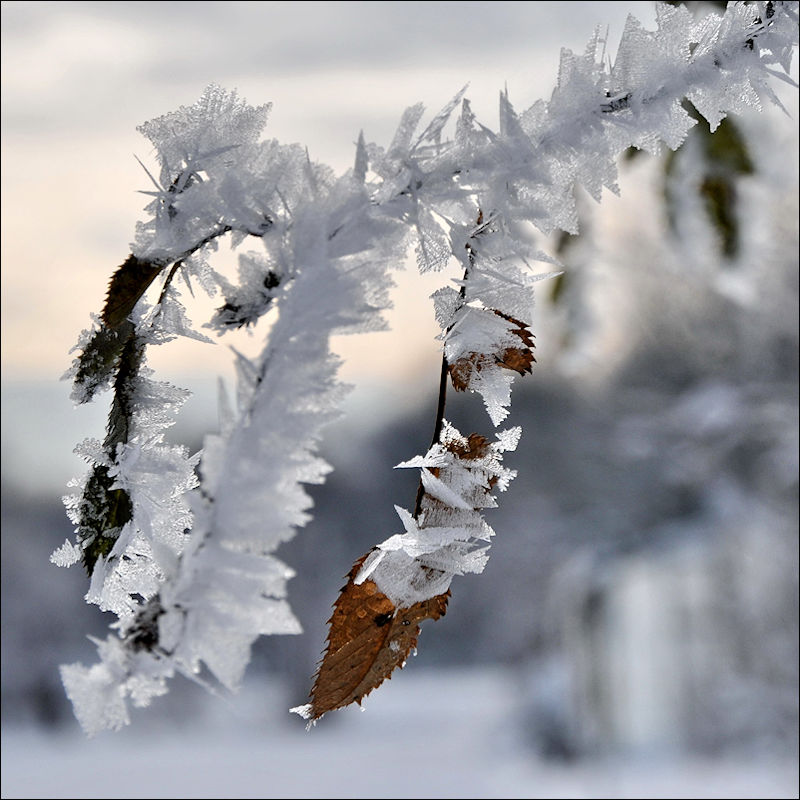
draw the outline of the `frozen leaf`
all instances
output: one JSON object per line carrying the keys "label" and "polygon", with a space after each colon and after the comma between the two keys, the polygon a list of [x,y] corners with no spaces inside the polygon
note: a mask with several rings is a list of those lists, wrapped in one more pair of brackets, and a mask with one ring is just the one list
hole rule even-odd
{"label": "frozen leaf", "polygon": [[448,364],[453,387],[458,391],[475,388],[473,384],[475,374],[487,369],[497,366],[517,372],[521,375],[532,372],[532,365],[535,361],[532,351],[534,346],[533,337],[527,325],[495,309],[494,313],[511,324],[508,330],[520,340],[520,344],[502,347],[494,352],[487,348],[480,352],[475,351],[461,356]]}
{"label": "frozen leaf", "polygon": [[533,336],[526,324],[514,318],[499,311],[494,312],[514,325],[512,332],[522,341],[522,346],[505,348],[497,357],[498,364],[503,367],[517,372],[521,375],[532,372],[532,365],[535,361],[532,351],[534,347]]}
{"label": "frozen leaf", "polygon": [[74,402],[81,404],[91,401],[98,392],[107,388],[113,379],[125,347],[132,337],[135,329],[132,322],[125,320],[116,328],[110,328],[98,320],[98,327],[83,331],[75,348],[83,350],[74,361],[71,368],[63,377],[73,379],[73,389],[71,395]]}
{"label": "frozen leaf", "polygon": [[496,488],[503,492],[516,473],[502,466],[502,453],[515,448],[520,434],[519,428],[501,432],[494,443],[479,434],[463,436],[445,420],[440,441],[425,454],[397,466],[421,468],[424,491],[416,517],[398,508],[406,533],[389,538],[368,556],[356,582],[370,577],[395,604],[411,604],[446,590],[453,575],[481,569],[486,560],[485,549],[475,549],[476,543],[489,541],[493,533],[480,514],[481,509],[494,507],[497,503],[491,493]]}
{"label": "frozen leaf", "polygon": [[495,486],[503,491],[516,473],[502,466],[502,453],[515,448],[520,432],[518,428],[502,432],[494,443],[476,433],[465,438],[445,420],[440,441],[424,455],[397,466],[421,468],[425,493],[417,515],[396,507],[406,533],[393,535],[356,562],[334,606],[326,651],[316,675],[310,703],[291,710],[313,722],[328,711],[359,701],[386,679],[396,667],[403,665],[419,634],[419,623],[428,618],[437,619],[445,613],[453,575],[481,571],[487,561],[486,544],[494,533],[478,512],[496,504],[490,493]]}
{"label": "frozen leaf", "polygon": [[88,574],[92,573],[98,559],[105,557],[110,553],[123,527],[132,519],[133,511],[130,496],[116,481],[106,466],[98,465],[92,471],[85,485],[77,510],[78,523],[76,531],[81,548],[81,556]]}
{"label": "frozen leaf", "polygon": [[164,265],[140,259],[131,254],[114,274],[111,279],[106,302],[102,314],[102,320],[109,328],[116,328],[124,322],[138,301],[161,271]]}
{"label": "frozen leaf", "polygon": [[327,712],[357,702],[387,679],[396,668],[403,666],[416,644],[421,622],[427,619],[437,619],[446,613],[448,592],[414,604],[407,608],[397,607],[368,579],[357,585],[354,580],[367,556],[363,556],[351,569],[348,580],[335,604],[329,623],[328,647],[320,664],[310,696],[311,703],[291,710],[314,722]]}

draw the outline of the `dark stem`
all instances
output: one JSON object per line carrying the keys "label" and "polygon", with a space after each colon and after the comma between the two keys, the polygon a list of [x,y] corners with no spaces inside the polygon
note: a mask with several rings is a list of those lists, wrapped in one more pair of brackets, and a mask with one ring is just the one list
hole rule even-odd
{"label": "dark stem", "polygon": [[[442,358],[436,416],[433,435],[430,448],[439,443],[444,420],[449,370],[449,364],[444,351]],[[470,270],[475,261],[475,252],[469,241],[465,246],[467,251],[468,263],[465,269],[462,283],[459,294],[463,304],[466,294],[466,282],[469,278]],[[421,477],[416,496],[414,511],[413,515],[414,519],[418,519],[425,493]],[[486,231],[491,220],[484,220],[483,211],[479,210],[477,220],[477,228],[473,234],[473,238]],[[452,326],[447,329],[448,333]]]}
{"label": "dark stem", "polygon": [[157,305],[161,306],[166,298],[168,289],[176,273],[183,263],[183,259],[180,259],[173,264],[161,290],[158,300]]}
{"label": "dark stem", "polygon": [[[448,377],[448,362],[444,353],[442,357],[439,388],[436,417],[433,436],[430,447],[432,447],[439,442],[443,425],[446,400]],[[420,478],[416,497],[413,517],[417,519],[421,511],[422,500],[425,493],[423,484]]]}
{"label": "dark stem", "polygon": [[431,445],[432,446],[439,442],[444,418],[448,378],[448,362],[446,357],[443,353],[441,368],[439,390],[435,425]]}
{"label": "dark stem", "polygon": [[233,230],[231,226],[227,225],[222,226],[213,231],[197,242],[188,249],[177,256],[177,258],[166,261],[164,265],[170,261],[174,263],[182,262],[192,255],[207,244],[219,237],[224,235]]}

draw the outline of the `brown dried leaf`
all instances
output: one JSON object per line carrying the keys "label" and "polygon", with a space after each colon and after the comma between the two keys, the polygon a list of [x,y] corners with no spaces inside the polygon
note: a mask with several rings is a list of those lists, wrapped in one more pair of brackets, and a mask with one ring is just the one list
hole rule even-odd
{"label": "brown dried leaf", "polygon": [[486,437],[476,433],[472,433],[468,437],[465,445],[460,441],[456,439],[449,439],[444,442],[446,449],[453,453],[462,460],[472,460],[484,457],[489,451],[491,443]]}
{"label": "brown dried leaf", "polygon": [[163,266],[140,260],[131,254],[123,264],[119,267],[110,280],[106,303],[102,312],[102,320],[110,328],[114,329],[124,322],[138,301],[161,271]]}
{"label": "brown dried leaf", "polygon": [[522,340],[524,346],[520,348],[507,348],[497,359],[497,363],[506,368],[514,370],[521,374],[532,372],[532,365],[535,361],[532,351],[534,347],[533,335],[526,324],[514,318],[495,309],[495,313],[517,326],[511,331]]}
{"label": "brown dried leaf", "polygon": [[397,608],[369,579],[357,585],[354,580],[368,554],[356,562],[348,576],[348,581],[334,605],[334,610],[329,622],[330,628],[327,648],[316,674],[310,696],[311,701],[304,716],[313,721],[329,711],[357,702],[391,676],[395,668],[403,666],[409,654],[416,644],[421,622],[428,618],[436,620],[445,614],[449,592],[415,604],[408,608]]}
{"label": "brown dried leaf", "polygon": [[491,363],[484,354],[476,353],[472,353],[467,356],[462,357],[447,365],[453,386],[456,391],[465,391],[469,386],[472,375],[474,371],[480,371],[482,367],[489,363]]}
{"label": "brown dried leaf", "polygon": [[[477,433],[472,433],[465,439],[445,439],[442,443],[444,447],[462,461],[468,461],[482,458],[488,454],[491,444],[487,438]],[[442,470],[438,467],[427,467],[428,471],[436,478],[442,477]],[[434,504],[439,503],[425,494],[426,502]],[[495,485],[490,481],[489,488]]]}
{"label": "brown dried leaf", "polygon": [[532,350],[534,347],[533,336],[526,324],[495,309],[494,313],[516,326],[510,330],[522,340],[522,347],[511,347],[495,354],[471,353],[457,360],[448,366],[453,386],[458,391],[465,391],[469,386],[472,376],[475,371],[479,372],[488,365],[496,365],[516,371],[521,375],[532,372],[532,365],[535,361]]}

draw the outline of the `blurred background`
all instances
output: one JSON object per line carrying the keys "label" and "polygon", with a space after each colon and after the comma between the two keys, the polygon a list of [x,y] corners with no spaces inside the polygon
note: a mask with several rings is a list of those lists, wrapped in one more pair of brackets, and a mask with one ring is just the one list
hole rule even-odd
{"label": "blurred background", "polygon": [[[628,154],[620,164],[621,197],[581,198],[581,234],[542,238],[540,246],[564,262],[564,276],[541,284],[534,324],[538,362],[533,376],[516,381],[509,423],[523,426],[521,447],[506,460],[520,474],[487,519],[497,533],[485,573],[456,579],[447,617],[423,626],[418,656],[358,709],[330,714],[309,734],[287,708],[304,702],[325,638],[330,607],[354,559],[399,529],[393,505],[411,505],[417,479],[392,467],[426,448],[433,424],[440,355],[429,294],[455,275],[417,276],[412,263],[398,273],[390,331],[337,340],[344,380],[353,385],[342,420],[330,427],[322,452],[335,469],[325,486],[312,488],[316,518],[278,553],[296,572],[289,598],[305,633],[260,640],[240,695],[222,699],[181,678],[123,733],[85,739],[59,684],[58,664],[96,659],[87,635],[105,635],[110,619],[82,601],[89,584],[79,569],[57,569],[48,555],[73,532],[59,498],[84,467],[71,450],[84,436],[101,436],[107,410],[102,401],[75,410],[60,376],[71,364],[70,348],[103,301],[110,272],[126,257],[149,183],[133,155],[152,165],[152,154],[136,125],[196,100],[211,81],[236,90],[252,104],[274,102],[266,135],[308,145],[311,156],[342,171],[351,165],[357,136],[387,145],[404,108],[421,100],[433,114],[465,84],[479,120],[496,129],[498,92],[506,86],[518,111],[549,95],[556,84],[560,47],[582,52],[596,25],[606,26],[613,55],[629,12],[652,28],[656,5],[648,2],[418,2],[2,3],[2,797],[412,797],[797,797],[798,723],[798,106],[796,89],[775,85],[789,114],[772,107],[725,122],[712,138],[702,120],[676,154]],[[216,376],[232,380],[231,353],[225,345],[173,342],[149,356],[158,376],[194,391],[172,436],[195,450],[216,421]],[[478,397],[451,397],[447,415],[463,432],[491,430]],[[214,303],[200,299],[188,313],[199,326]],[[242,334],[235,346],[257,351],[263,334]],[[716,4],[689,3],[692,13],[705,13]]]}

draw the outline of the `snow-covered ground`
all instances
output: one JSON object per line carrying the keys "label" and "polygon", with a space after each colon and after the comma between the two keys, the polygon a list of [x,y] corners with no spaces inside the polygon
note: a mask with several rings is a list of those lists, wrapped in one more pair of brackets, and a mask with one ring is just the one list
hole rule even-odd
{"label": "snow-covered ground", "polygon": [[88,740],[76,729],[55,735],[5,726],[2,732],[2,798],[515,798],[798,798],[798,761],[744,758],[716,760],[659,757],[565,764],[537,759],[522,732],[523,713],[513,678],[504,670],[432,671],[414,669],[414,663],[365,701],[364,713],[355,708],[328,715],[314,728],[306,732],[302,720],[288,713],[286,692],[251,681],[233,701],[214,700],[207,704],[200,690],[191,689],[184,696],[200,699],[209,710],[182,720],[168,720],[154,708],[137,715],[130,729]]}

